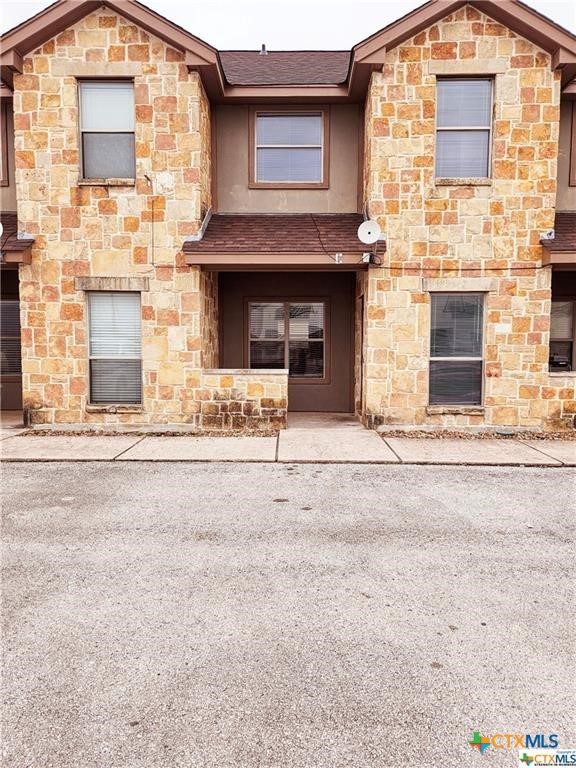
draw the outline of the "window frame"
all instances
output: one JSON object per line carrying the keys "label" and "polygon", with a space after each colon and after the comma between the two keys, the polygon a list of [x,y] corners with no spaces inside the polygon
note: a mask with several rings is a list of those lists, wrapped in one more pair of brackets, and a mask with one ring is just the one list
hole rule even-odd
{"label": "window frame", "polygon": [[[485,387],[485,375],[486,317],[486,292],[478,291],[468,291],[457,290],[453,291],[436,291],[430,292],[429,311],[429,328],[428,361],[428,407],[439,408],[479,408],[484,407]],[[453,357],[443,356],[432,356],[432,345],[433,297],[457,297],[459,296],[469,297],[478,295],[482,301],[482,319],[481,323],[482,331],[481,348],[482,354],[478,356],[457,356]],[[479,402],[475,403],[432,403],[430,399],[430,374],[432,361],[459,362],[481,361],[480,382],[480,393]]]}
{"label": "window frame", "polygon": [[[249,107],[249,150],[248,154],[249,172],[248,189],[329,189],[330,151],[330,105],[314,105],[316,106],[274,107]],[[258,181],[257,174],[257,140],[256,136],[257,120],[259,115],[266,116],[274,116],[278,115],[291,116],[315,116],[320,115],[322,119],[322,180],[318,182],[280,182]],[[307,145],[290,145],[295,147]]]}
{"label": "window frame", "polygon": [[[560,342],[568,342],[572,344],[571,367],[571,371],[551,370],[549,361],[548,366],[548,372],[559,375],[576,373],[576,299],[552,297],[551,305],[555,303],[568,303],[572,305],[572,338],[567,337],[561,338],[552,336],[552,328],[550,325],[549,348],[549,356],[551,352],[551,344],[553,341]],[[551,316],[552,314],[552,305],[551,307]]]}
{"label": "window frame", "polygon": [[[493,141],[494,131],[495,82],[495,77],[487,75],[457,75],[455,76],[437,76],[435,87],[436,92],[434,160],[434,171],[436,185],[454,181],[461,184],[463,180],[469,181],[473,184],[492,180]],[[438,87],[441,82],[452,81],[480,81],[490,82],[490,123],[489,127],[481,126],[438,126],[439,113],[438,102]],[[441,176],[437,174],[438,144],[438,133],[449,131],[488,131],[488,151],[486,175],[482,176]]]}
{"label": "window frame", "polygon": [[[326,296],[285,297],[269,296],[244,297],[244,358],[246,370],[256,370],[250,368],[250,304],[283,304],[287,307],[292,304],[323,304],[324,308],[323,365],[323,377],[300,377],[292,376],[288,373],[288,384],[308,385],[319,384],[329,384],[331,380],[330,374],[331,370],[331,346],[330,321],[331,315],[330,298]],[[284,326],[284,369],[289,370],[289,344],[290,340],[289,331],[289,312],[285,311]],[[270,372],[284,370],[281,368],[275,369],[271,367]]]}
{"label": "window frame", "polygon": [[570,148],[569,169],[569,177],[568,182],[569,186],[576,186],[576,100],[572,101],[571,120]]}
{"label": "window frame", "polygon": [[[143,407],[144,396],[143,373],[144,368],[143,363],[142,338],[142,291],[89,290],[85,292],[86,311],[87,323],[87,349],[88,355],[87,380],[87,403],[89,407],[104,408],[114,407],[119,408],[139,408]],[[131,294],[138,294],[140,309],[140,355],[138,358],[134,357],[117,357],[92,355],[91,346],[91,306],[90,295],[100,293]],[[92,371],[91,364],[92,360],[113,360],[111,359],[130,360],[136,360],[140,362],[140,400],[137,402],[100,402],[92,400]]]}
{"label": "window frame", "polygon": [[8,102],[9,98],[1,98],[0,101],[0,187],[6,187],[10,185],[9,168],[8,143],[8,121],[9,115]]}
{"label": "window frame", "polygon": [[[134,181],[136,177],[136,124],[135,83],[133,78],[109,77],[83,77],[77,79],[78,118],[79,152],[79,163],[80,181],[93,184],[99,181],[105,182],[109,179],[119,179],[125,181]],[[109,85],[118,84],[128,84],[132,85],[134,97],[134,129],[130,131],[84,130],[82,124],[82,85],[91,83],[105,83]],[[85,175],[84,150],[84,142],[83,138],[85,133],[90,134],[100,133],[107,134],[132,135],[134,138],[134,176],[126,177],[91,177]]]}

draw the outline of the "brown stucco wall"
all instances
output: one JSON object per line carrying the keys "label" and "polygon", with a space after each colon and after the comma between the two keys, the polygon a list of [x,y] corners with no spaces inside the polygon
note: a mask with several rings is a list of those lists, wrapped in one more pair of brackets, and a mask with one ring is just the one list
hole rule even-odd
{"label": "brown stucco wall", "polygon": [[227,272],[220,273],[219,286],[221,329],[221,365],[226,368],[246,368],[248,364],[245,333],[246,327],[245,309],[247,300],[327,300],[330,312],[329,335],[326,357],[329,380],[325,383],[316,383],[312,380],[304,384],[289,383],[288,404],[290,410],[301,411],[329,411],[350,412],[354,409],[353,402],[353,317],[355,276],[353,272],[345,272],[338,274],[323,272]]}
{"label": "brown stucco wall", "polygon": [[16,194],[15,171],[14,144],[14,129],[12,99],[3,99],[2,102],[6,104],[5,111],[1,113],[6,115],[6,126],[2,125],[3,137],[7,138],[8,180],[8,186],[0,186],[0,210],[6,212],[11,212],[16,211],[17,207]]}
{"label": "brown stucco wall", "polygon": [[216,208],[221,213],[351,213],[357,211],[359,136],[362,129],[360,111],[357,105],[331,105],[330,110],[330,187],[326,190],[296,189],[292,190],[248,189],[249,161],[249,106],[222,106],[215,107],[216,159]]}
{"label": "brown stucco wall", "polygon": [[560,116],[559,151],[558,160],[558,178],[557,209],[561,211],[576,210],[576,186],[569,186],[569,174],[572,130],[572,119],[573,101],[562,101],[561,105]]}

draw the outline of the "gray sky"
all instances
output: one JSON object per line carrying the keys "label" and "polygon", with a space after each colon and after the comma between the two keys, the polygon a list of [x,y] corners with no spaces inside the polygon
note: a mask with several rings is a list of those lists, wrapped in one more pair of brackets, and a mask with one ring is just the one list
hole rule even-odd
{"label": "gray sky", "polygon": [[[220,49],[256,49],[264,42],[269,49],[346,49],[408,12],[422,4],[423,0],[264,0],[144,0],[147,5],[200,38]],[[51,4],[34,0],[0,0],[0,30],[4,32]],[[576,34],[576,2],[572,0],[523,0],[531,6]]]}

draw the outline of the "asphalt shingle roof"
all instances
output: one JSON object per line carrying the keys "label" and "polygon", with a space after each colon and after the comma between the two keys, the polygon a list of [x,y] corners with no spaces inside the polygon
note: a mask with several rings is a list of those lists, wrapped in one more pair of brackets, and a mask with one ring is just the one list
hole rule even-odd
{"label": "asphalt shingle roof", "polygon": [[220,51],[220,58],[227,81],[232,85],[265,85],[340,84],[346,81],[350,62],[350,51],[270,51],[265,55],[261,55],[259,51]]}
{"label": "asphalt shingle roof", "polygon": [[357,230],[364,218],[359,214],[329,214],[249,215],[215,214],[211,219],[201,241],[185,241],[183,248],[185,253],[221,254],[230,253],[333,253],[337,252],[362,254],[367,248],[357,238]]}

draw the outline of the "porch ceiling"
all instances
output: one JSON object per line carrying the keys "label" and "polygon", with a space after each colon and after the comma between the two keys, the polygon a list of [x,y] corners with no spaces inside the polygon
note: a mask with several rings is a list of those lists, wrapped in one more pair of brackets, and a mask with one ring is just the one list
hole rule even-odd
{"label": "porch ceiling", "polygon": [[183,249],[188,264],[239,266],[266,266],[280,268],[295,266],[321,268],[337,268],[343,265],[359,267],[364,266],[361,256],[371,248],[358,241],[357,230],[364,218],[359,214],[312,214],[258,215],[216,214],[211,219],[201,239],[184,243]]}

